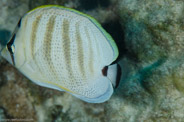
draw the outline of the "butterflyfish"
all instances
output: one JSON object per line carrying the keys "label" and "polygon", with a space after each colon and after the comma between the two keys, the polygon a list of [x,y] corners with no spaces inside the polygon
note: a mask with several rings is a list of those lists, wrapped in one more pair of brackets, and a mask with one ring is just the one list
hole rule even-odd
{"label": "butterflyfish", "polygon": [[107,101],[111,96],[120,79],[120,67],[117,63],[113,63],[117,58],[119,54],[117,46],[113,39],[102,27],[95,19],[87,15],[76,10],[54,5],[48,5],[46,6],[42,6],[34,9],[25,14],[20,20],[11,38],[1,52],[2,56],[13,65],[28,78],[35,83],[41,86],[67,92],[84,101],[91,103],[101,103]]}

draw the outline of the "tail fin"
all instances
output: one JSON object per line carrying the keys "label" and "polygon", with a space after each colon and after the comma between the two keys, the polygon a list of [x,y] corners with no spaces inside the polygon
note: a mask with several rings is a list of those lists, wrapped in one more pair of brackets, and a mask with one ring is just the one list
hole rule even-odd
{"label": "tail fin", "polygon": [[109,65],[107,71],[107,76],[110,80],[114,88],[117,88],[119,84],[121,76],[121,68],[119,64],[112,64],[114,65]]}

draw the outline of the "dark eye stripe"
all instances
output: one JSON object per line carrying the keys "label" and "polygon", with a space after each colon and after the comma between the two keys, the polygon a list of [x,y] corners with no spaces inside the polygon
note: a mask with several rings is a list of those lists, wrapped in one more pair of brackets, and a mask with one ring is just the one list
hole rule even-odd
{"label": "dark eye stripe", "polygon": [[[8,41],[7,47],[9,51],[10,51],[10,49],[14,42],[16,35],[16,33],[18,29],[16,28],[13,36],[9,42]],[[21,25],[22,18],[21,17],[18,23],[17,26],[19,28]],[[11,53],[12,52],[10,52],[10,53]]]}
{"label": "dark eye stripe", "polygon": [[22,19],[21,17],[17,25],[18,27],[19,28],[20,28]]}
{"label": "dark eye stripe", "polygon": [[12,50],[12,46],[14,42],[16,35],[15,33],[9,42],[8,41],[7,47],[10,53],[13,54]]}
{"label": "dark eye stripe", "polygon": [[10,54],[13,64],[14,66],[15,64],[14,57],[14,53],[12,49],[12,47],[14,43],[16,37],[16,33],[18,29],[19,27],[20,29],[21,23],[22,18],[21,17],[14,32],[14,34],[11,39],[7,44],[7,48]]}
{"label": "dark eye stripe", "polygon": [[8,42],[7,46],[9,53],[10,53],[13,64],[14,66],[15,64],[14,57],[14,53],[12,49],[12,46],[14,42],[16,35],[15,33],[9,42]]}

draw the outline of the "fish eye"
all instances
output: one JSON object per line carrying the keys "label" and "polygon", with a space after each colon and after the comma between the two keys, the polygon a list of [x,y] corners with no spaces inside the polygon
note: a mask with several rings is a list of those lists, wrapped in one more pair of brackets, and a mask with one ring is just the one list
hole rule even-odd
{"label": "fish eye", "polygon": [[12,61],[13,65],[15,65],[14,57],[15,47],[14,45],[7,45],[6,47],[8,50],[10,54]]}
{"label": "fish eye", "polygon": [[12,45],[12,52],[15,53],[15,45]]}
{"label": "fish eye", "polygon": [[11,54],[12,54],[16,51],[15,50],[14,42],[16,35],[15,33],[9,42],[8,41],[7,47],[6,47]]}
{"label": "fish eye", "polygon": [[16,35],[17,34],[14,34],[10,41],[8,43],[6,47],[8,50],[10,54],[12,61],[13,65],[15,65],[14,56],[15,49],[14,42]]}
{"label": "fish eye", "polygon": [[15,46],[14,45],[10,46],[7,45],[6,48],[10,53],[10,54],[14,54],[15,50]]}
{"label": "fish eye", "polygon": [[12,54],[16,53],[15,52],[15,45],[12,45],[11,48]]}

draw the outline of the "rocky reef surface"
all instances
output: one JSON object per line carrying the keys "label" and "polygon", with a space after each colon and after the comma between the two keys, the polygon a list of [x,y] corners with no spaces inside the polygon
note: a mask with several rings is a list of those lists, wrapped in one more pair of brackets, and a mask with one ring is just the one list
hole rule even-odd
{"label": "rocky reef surface", "polygon": [[94,104],[86,103],[66,93],[38,86],[26,78],[17,70],[1,57],[0,58],[0,121],[4,119],[26,119],[31,121],[48,122],[54,121],[59,122],[68,122],[72,121],[81,122],[135,122],[139,121],[152,122],[162,121],[175,122],[173,121],[182,122],[184,119],[184,37],[184,18],[183,14],[184,10],[184,1],[180,0],[153,0],[155,1],[146,0],[63,0],[0,0],[0,37],[1,43],[9,38],[15,27],[20,17],[29,10],[41,5],[54,4],[66,6],[79,10],[96,18],[102,25],[112,36],[115,40],[119,48],[120,54],[119,58],[117,62],[121,65],[122,71],[122,75],[120,84],[109,101],[99,104]]}

